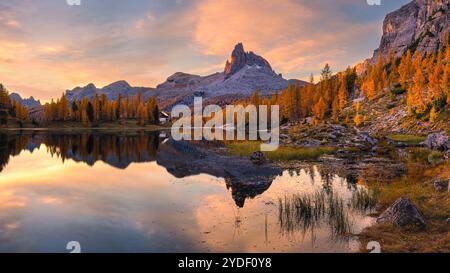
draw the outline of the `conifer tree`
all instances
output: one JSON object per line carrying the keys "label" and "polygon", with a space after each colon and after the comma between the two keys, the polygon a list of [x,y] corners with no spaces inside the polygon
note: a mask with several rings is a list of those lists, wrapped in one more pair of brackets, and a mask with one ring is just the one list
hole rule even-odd
{"label": "conifer tree", "polygon": [[435,122],[437,118],[437,114],[435,106],[434,105],[430,111],[429,118],[430,122],[434,123]]}
{"label": "conifer tree", "polygon": [[400,65],[398,71],[399,69],[399,80],[403,87],[407,87],[407,83],[411,76],[413,68],[412,67],[412,57],[411,52],[409,49],[406,54],[402,57]]}
{"label": "conifer tree", "polygon": [[416,72],[413,79],[413,83],[408,89],[408,94],[407,101],[408,111],[411,113],[422,113],[426,110],[426,106],[423,97],[423,92],[425,88],[426,80],[423,73],[421,65],[421,59],[419,55],[417,55],[414,63],[414,67]]}
{"label": "conifer tree", "polygon": [[100,118],[103,120],[109,120],[110,118],[110,114],[108,98],[107,98],[106,94],[103,93],[101,96],[100,103],[100,113],[101,111]]}
{"label": "conifer tree", "polygon": [[429,78],[428,87],[427,98],[427,102],[430,103],[437,99],[441,99],[444,95],[442,91],[441,84],[440,85],[441,66],[440,64],[436,64],[432,73]]}
{"label": "conifer tree", "polygon": [[70,111],[69,109],[69,105],[65,94],[63,93],[59,102],[59,119],[63,121],[67,121],[69,118]]}
{"label": "conifer tree", "polygon": [[327,106],[325,103],[323,98],[321,97],[318,102],[314,105],[313,110],[313,112],[316,118],[320,121],[324,120],[327,108]]}
{"label": "conifer tree", "polygon": [[342,112],[345,107],[347,103],[348,97],[349,96],[346,84],[347,80],[347,76],[344,76],[343,80],[341,84],[338,92],[339,104],[339,110]]}
{"label": "conifer tree", "polygon": [[100,119],[100,103],[99,98],[97,94],[96,93],[92,101],[92,108],[93,112],[92,119],[93,122],[98,122]]}

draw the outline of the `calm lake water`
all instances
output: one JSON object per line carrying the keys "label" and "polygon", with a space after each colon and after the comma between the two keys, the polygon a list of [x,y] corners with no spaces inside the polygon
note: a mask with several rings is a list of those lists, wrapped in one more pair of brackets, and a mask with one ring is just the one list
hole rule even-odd
{"label": "calm lake water", "polygon": [[[251,187],[233,188],[222,178],[205,173],[180,175],[180,171],[168,166],[166,152],[170,143],[163,141],[156,133],[129,133],[120,135],[111,133],[56,134],[35,132],[23,134],[0,134],[0,252],[68,252],[65,245],[70,241],[80,242],[82,252],[346,252],[358,250],[358,244],[354,237],[347,234],[357,233],[373,223],[373,219],[366,216],[368,212],[352,208],[351,203],[357,190],[364,190],[364,186],[332,174],[323,175],[318,168],[312,164],[306,168],[293,171],[284,171],[273,179],[268,185],[253,192]],[[320,196],[325,200],[331,196],[341,201],[344,229],[337,230],[336,222],[328,216],[328,202],[324,201],[323,213],[312,217],[299,212],[298,200]],[[313,199],[312,204],[318,205],[318,201]]]}

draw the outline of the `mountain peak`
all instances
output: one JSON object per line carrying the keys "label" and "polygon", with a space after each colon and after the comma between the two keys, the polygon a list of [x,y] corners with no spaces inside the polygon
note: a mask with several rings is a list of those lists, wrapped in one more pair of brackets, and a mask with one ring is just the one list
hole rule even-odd
{"label": "mountain peak", "polygon": [[230,77],[246,66],[246,65],[251,66],[255,65],[263,68],[267,68],[268,70],[273,71],[269,63],[269,62],[262,57],[252,52],[245,52],[244,47],[242,43],[238,43],[235,47],[231,55],[231,60],[227,60],[224,71],[225,77],[226,79]]}
{"label": "mountain peak", "polygon": [[19,94],[14,92],[9,95],[10,99],[15,101],[21,104],[27,108],[31,108],[41,106],[41,102],[38,100],[37,100],[32,96],[28,98],[21,98],[23,97]]}
{"label": "mountain peak", "polygon": [[87,87],[84,88],[92,89],[96,89],[96,86],[92,83],[91,83],[85,86]]}
{"label": "mountain peak", "polygon": [[131,88],[131,86],[128,82],[124,80],[119,80],[121,81],[117,81],[103,88],[108,89],[127,89]]}

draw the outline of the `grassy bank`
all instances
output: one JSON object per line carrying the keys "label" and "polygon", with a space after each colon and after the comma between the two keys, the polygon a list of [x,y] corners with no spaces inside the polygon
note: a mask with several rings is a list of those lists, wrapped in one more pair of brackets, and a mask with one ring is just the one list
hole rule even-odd
{"label": "grassy bank", "polygon": [[426,140],[426,137],[422,136],[413,135],[403,134],[390,134],[392,135],[387,135],[387,138],[395,142],[399,142],[408,145],[417,145]]}
{"label": "grassy bank", "polygon": [[[304,160],[316,160],[321,156],[327,154],[331,154],[337,151],[335,147],[322,146],[318,147],[305,147],[297,148],[285,146],[281,146],[275,151],[271,152],[267,152],[269,160],[274,161]],[[256,151],[260,151],[260,143],[255,141],[245,141],[243,142],[237,142],[231,143],[226,145],[228,154],[234,156],[247,157]]]}
{"label": "grassy bank", "polygon": [[409,174],[392,183],[384,184],[379,183],[370,185],[379,189],[378,202],[381,208],[379,212],[383,211],[400,197],[405,196],[409,198],[418,208],[423,213],[427,223],[426,229],[422,230],[415,227],[404,227],[402,228],[391,225],[375,225],[364,230],[360,237],[363,247],[370,241],[376,241],[380,242],[383,252],[450,252],[450,225],[446,223],[446,219],[450,217],[450,200],[448,191],[437,192],[434,187],[432,181],[435,179],[448,179],[450,176],[450,162],[446,161],[438,165],[425,170],[419,166],[411,166],[409,169]]}

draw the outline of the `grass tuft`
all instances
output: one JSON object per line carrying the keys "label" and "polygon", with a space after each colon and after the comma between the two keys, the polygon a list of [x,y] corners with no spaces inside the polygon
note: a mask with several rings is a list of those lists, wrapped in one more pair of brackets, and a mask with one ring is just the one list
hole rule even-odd
{"label": "grass tuft", "polygon": [[333,191],[326,195],[325,191],[320,191],[313,194],[307,194],[299,195],[295,194],[289,197],[287,196],[278,199],[279,217],[279,223],[282,230],[286,232],[292,232],[298,229],[302,230],[304,232],[310,230],[324,222],[328,223],[330,230],[330,236],[335,237],[341,235],[345,235],[351,233],[351,227],[347,209],[345,205],[345,200],[337,195]]}
{"label": "grass tuft", "polygon": [[[275,151],[267,153],[268,157],[271,161],[278,161],[301,160],[313,160],[317,159],[321,156],[327,154],[331,154],[337,151],[335,147],[322,146],[316,147],[295,147],[281,146]],[[260,142],[254,141],[246,141],[244,142],[236,142],[227,144],[228,154],[235,156],[246,157],[250,156],[254,152],[260,150]]]}
{"label": "grass tuft", "polygon": [[411,145],[417,145],[424,141],[426,138],[426,137],[414,135],[400,134],[392,134],[387,136],[388,138],[389,139],[396,142],[400,142],[404,144]]}

